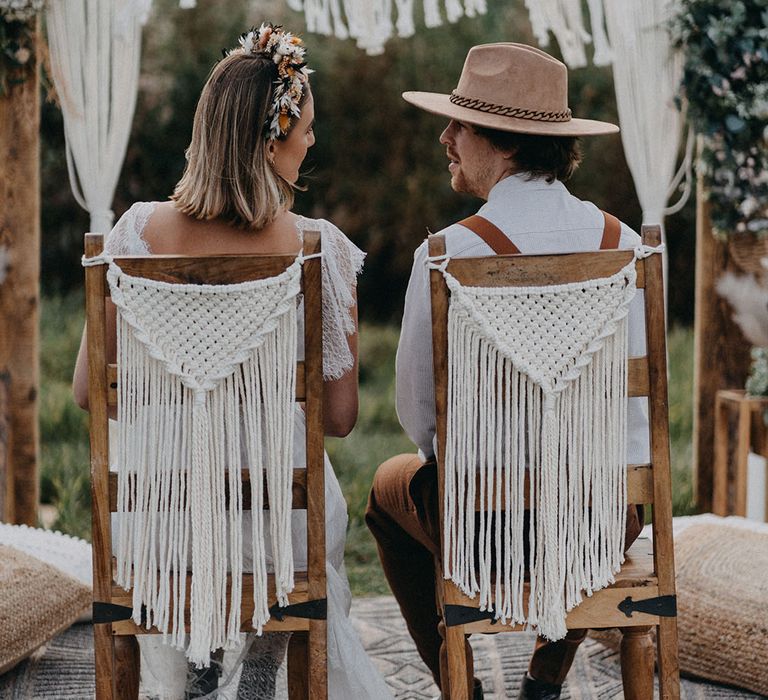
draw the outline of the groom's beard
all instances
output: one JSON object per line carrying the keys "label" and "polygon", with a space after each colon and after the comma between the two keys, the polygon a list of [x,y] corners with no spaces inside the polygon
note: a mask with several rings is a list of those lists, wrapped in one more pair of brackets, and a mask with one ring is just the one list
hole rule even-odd
{"label": "groom's beard", "polygon": [[490,188],[487,184],[491,178],[492,174],[491,168],[487,165],[483,164],[478,164],[473,168],[470,166],[466,171],[462,162],[459,162],[458,167],[451,175],[451,186],[454,191],[458,193],[466,193],[482,199],[486,199]]}

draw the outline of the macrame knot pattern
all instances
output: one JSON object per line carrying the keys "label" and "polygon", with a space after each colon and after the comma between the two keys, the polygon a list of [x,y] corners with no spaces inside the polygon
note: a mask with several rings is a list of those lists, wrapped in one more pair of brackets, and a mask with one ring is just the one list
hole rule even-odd
{"label": "macrame knot pattern", "polygon": [[[526,624],[553,641],[566,636],[565,615],[587,595],[610,584],[623,561],[626,508],[627,317],[629,304],[636,291],[635,260],[611,277],[543,287],[464,287],[447,271],[445,258],[430,259],[430,267],[441,270],[451,294],[448,316],[448,396],[444,507],[444,574],[469,596],[480,595],[480,609],[493,611],[501,623]],[[526,470],[531,508],[528,541],[524,540]],[[522,596],[527,568],[530,582],[527,607]]]}
{"label": "macrame knot pattern", "polygon": [[[117,454],[112,457],[118,473],[118,517],[122,519],[115,547],[118,585],[133,589],[133,618],[138,624],[144,607],[148,626],[156,626],[172,644],[182,649],[186,643],[184,616],[187,571],[191,562],[190,631],[187,658],[197,666],[208,665],[211,650],[230,647],[239,641],[243,567],[242,546],[243,501],[241,471],[246,464],[250,472],[252,518],[254,610],[252,623],[258,634],[269,618],[263,501],[264,482],[270,502],[269,534],[272,544],[277,602],[285,606],[294,583],[291,538],[291,497],[297,338],[297,308],[300,289],[301,259],[276,277],[230,285],[191,285],[155,281],[128,275],[111,259],[101,259],[109,264],[107,277],[117,313],[118,413]],[[227,574],[231,574],[231,595],[227,596]]]}

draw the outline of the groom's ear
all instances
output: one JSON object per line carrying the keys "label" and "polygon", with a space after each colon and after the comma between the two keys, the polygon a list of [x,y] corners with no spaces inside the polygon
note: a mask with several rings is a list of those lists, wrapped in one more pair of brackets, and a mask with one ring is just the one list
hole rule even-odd
{"label": "groom's ear", "polygon": [[513,146],[501,149],[498,149],[505,159],[511,162],[515,161],[518,151],[519,150],[517,146]]}

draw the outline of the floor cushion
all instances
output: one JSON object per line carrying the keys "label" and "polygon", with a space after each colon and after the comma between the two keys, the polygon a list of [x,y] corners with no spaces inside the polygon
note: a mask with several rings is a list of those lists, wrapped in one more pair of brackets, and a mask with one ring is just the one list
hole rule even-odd
{"label": "floor cushion", "polygon": [[6,672],[59,632],[71,625],[91,603],[91,588],[80,581],[35,557],[11,546],[0,544],[0,674]]}

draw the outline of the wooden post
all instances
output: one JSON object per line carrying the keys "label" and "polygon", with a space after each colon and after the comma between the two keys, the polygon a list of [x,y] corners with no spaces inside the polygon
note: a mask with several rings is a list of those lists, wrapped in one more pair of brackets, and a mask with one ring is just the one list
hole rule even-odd
{"label": "wooden post", "polygon": [[731,309],[728,303],[718,295],[715,287],[718,279],[728,270],[739,271],[731,257],[727,245],[713,236],[702,182],[700,177],[697,185],[695,310],[694,317],[694,406],[693,441],[694,491],[699,511],[711,511],[713,504],[715,402],[716,392],[721,389],[740,389],[744,387],[750,361],[750,344],[744,338],[739,328],[731,319]]}
{"label": "wooden post", "polygon": [[[38,353],[39,264],[40,252],[40,203],[39,164],[40,82],[37,55],[34,51],[26,81],[11,87],[0,100],[0,240],[0,377],[4,377],[3,387],[7,392],[4,415],[0,418],[1,448],[5,452],[0,458],[0,469],[6,469],[2,483],[8,488],[4,498],[0,498],[0,520],[36,526],[39,499],[38,454],[39,443],[37,401],[39,386]],[[35,47],[40,45],[39,19],[35,21]]]}

